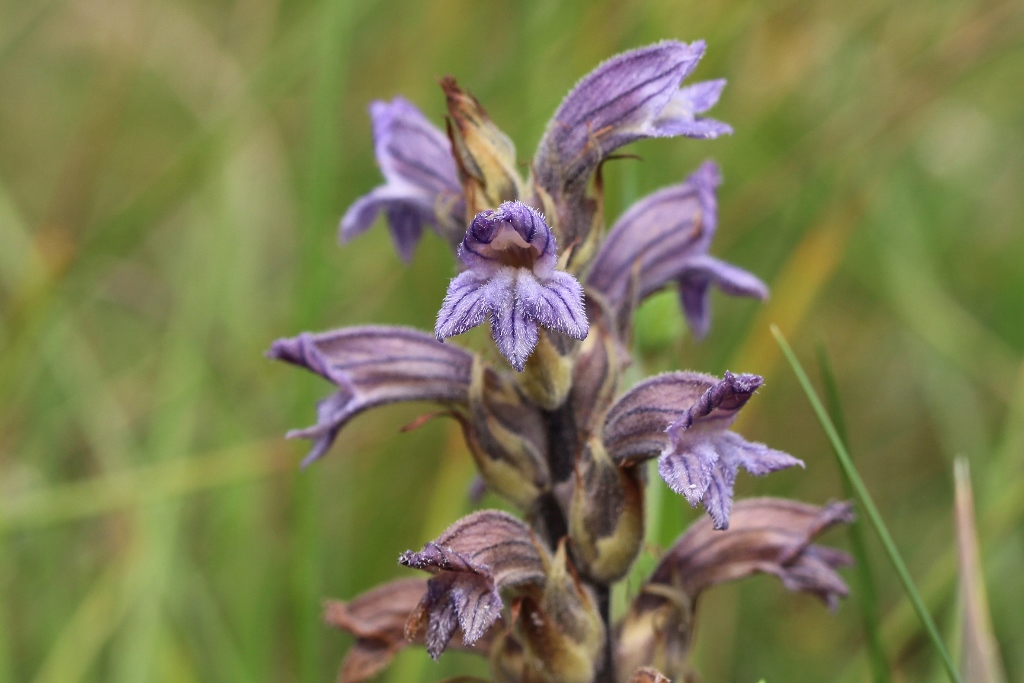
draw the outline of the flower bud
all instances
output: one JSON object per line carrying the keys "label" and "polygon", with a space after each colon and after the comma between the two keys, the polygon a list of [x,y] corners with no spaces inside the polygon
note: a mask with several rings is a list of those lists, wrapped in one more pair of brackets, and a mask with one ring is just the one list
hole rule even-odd
{"label": "flower bud", "polygon": [[623,577],[639,553],[644,536],[644,491],[637,467],[621,468],[612,462],[599,439],[593,438],[581,450],[576,469],[577,476],[570,516],[570,536],[572,543],[573,556],[585,576],[600,583],[611,583]]}
{"label": "flower bud", "polygon": [[466,201],[467,223],[479,212],[498,207],[502,202],[517,200],[522,194],[520,175],[516,169],[516,154],[513,142],[494,124],[478,101],[471,95],[460,88],[453,77],[447,76],[441,80],[440,84],[445,94],[449,113],[448,130]]}
{"label": "flower bud", "polygon": [[540,601],[528,596],[523,601],[519,624],[529,651],[538,661],[539,666],[526,680],[556,683],[589,683],[593,680],[605,641],[605,629],[594,596],[580,581],[570,567],[564,539],[550,565]]}

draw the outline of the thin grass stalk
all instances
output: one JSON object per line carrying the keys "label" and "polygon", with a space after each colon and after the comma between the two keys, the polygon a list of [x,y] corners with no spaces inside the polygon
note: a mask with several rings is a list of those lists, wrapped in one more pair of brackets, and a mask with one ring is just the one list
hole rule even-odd
{"label": "thin grass stalk", "polygon": [[777,326],[771,324],[770,329],[784,355],[792,368],[835,452],[841,467],[847,475],[859,501],[867,514],[902,584],[930,639],[938,652],[950,680],[954,683],[962,683],[961,678],[932,618],[927,609],[899,552],[872,498],[855,467],[833,423],[802,366],[788,342]]}
{"label": "thin grass stalk", "polygon": [[[856,560],[855,568],[859,587],[858,595],[864,624],[865,637],[874,680],[878,683],[888,683],[892,680],[882,644],[877,594],[868,554],[863,517],[859,516],[848,528],[850,547]],[[819,368],[824,388],[825,401],[839,437],[844,444],[848,443],[848,434],[842,412],[837,382],[824,344],[819,344],[817,349]],[[845,498],[853,498],[855,494],[851,481],[845,470],[840,470]]]}

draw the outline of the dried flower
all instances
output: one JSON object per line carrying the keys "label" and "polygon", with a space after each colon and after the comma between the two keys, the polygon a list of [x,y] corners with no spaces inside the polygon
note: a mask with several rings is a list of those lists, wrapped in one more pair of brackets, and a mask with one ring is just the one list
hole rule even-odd
{"label": "dried flower", "polygon": [[852,562],[846,554],[831,548],[811,544],[815,538],[836,524],[851,522],[854,518],[850,503],[832,503],[819,507],[782,499],[758,498],[737,502],[730,530],[716,530],[706,517],[693,524],[665,554],[618,627],[616,659],[619,671],[629,671],[643,665],[652,665],[674,678],[684,676],[697,602],[703,591],[715,585],[760,573],[776,575],[790,591],[813,593],[833,609],[838,598],[847,595],[847,587],[834,569]]}
{"label": "dried flower", "polygon": [[528,527],[507,513],[485,509],[459,520],[435,541],[426,544],[421,552],[406,551],[399,559],[400,564],[436,574],[428,583],[427,592],[408,621],[407,633],[411,638],[425,632],[427,651],[436,659],[445,648],[457,628],[461,628],[463,644],[471,645],[481,638],[499,617],[502,604],[501,591],[526,584],[543,582],[546,562],[543,549],[537,546]]}

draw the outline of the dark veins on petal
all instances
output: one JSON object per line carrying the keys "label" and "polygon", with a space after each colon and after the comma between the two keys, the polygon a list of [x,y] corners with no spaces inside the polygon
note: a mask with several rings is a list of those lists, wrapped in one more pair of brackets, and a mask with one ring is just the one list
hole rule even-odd
{"label": "dark veins on petal", "polygon": [[430,401],[461,405],[467,401],[473,358],[472,354],[457,347],[441,344],[431,336],[413,329],[385,326],[349,327],[320,334],[305,333],[296,337],[276,340],[266,356],[304,367],[334,383],[339,389],[319,403],[317,425],[288,433],[289,438],[307,438],[315,443],[303,464],[309,464],[326,453],[340,429],[357,414],[374,407],[395,402]]}

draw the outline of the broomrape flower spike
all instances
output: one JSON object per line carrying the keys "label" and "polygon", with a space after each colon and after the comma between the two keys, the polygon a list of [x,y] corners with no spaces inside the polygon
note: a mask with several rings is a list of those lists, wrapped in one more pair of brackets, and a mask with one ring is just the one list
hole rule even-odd
{"label": "broomrape flower spike", "polygon": [[435,334],[439,340],[461,334],[490,318],[493,338],[499,350],[516,370],[521,372],[538,341],[538,324],[578,340],[586,338],[589,327],[583,302],[583,288],[572,275],[555,269],[556,257],[555,239],[540,213],[522,202],[504,202],[496,209],[483,211],[474,218],[459,249],[459,259],[469,268],[452,280],[437,319]]}
{"label": "broomrape flower spike", "polygon": [[[435,660],[451,647],[487,657],[494,683],[666,683],[697,678],[690,659],[699,596],[716,585],[759,573],[776,575],[788,589],[815,595],[833,609],[848,590],[837,572],[850,558],[817,540],[828,528],[853,518],[848,503],[817,506],[771,498],[732,501],[738,471],[762,475],[804,462],[729,431],[738,413],[762,385],[761,376],[726,372],[722,378],[685,370],[644,379],[623,393],[620,386],[629,358],[633,312],[650,294],[674,285],[693,338],[702,338],[710,326],[710,289],[764,300],[769,290],[755,275],[710,255],[718,224],[717,189],[723,178],[711,160],[682,180],[638,200],[606,232],[598,167],[613,151],[637,139],[679,136],[708,139],[731,132],[729,125],[701,116],[717,102],[726,81],[718,79],[682,86],[704,53],[704,42],[666,41],[614,56],[582,79],[559,106],[532,160],[530,178],[521,178],[514,145],[476,99],[449,77],[440,82],[448,109],[447,136],[401,97],[370,105],[376,155],[385,183],[356,201],[341,220],[341,240],[353,238],[385,214],[397,251],[407,262],[427,226],[447,240],[464,269],[451,281],[431,334],[402,327],[367,325],[276,340],[267,355],[319,375],[334,388],[317,406],[315,425],[288,434],[313,442],[304,465],[325,456],[342,430],[366,411],[401,402],[432,403],[441,409],[412,421],[405,430],[442,415],[456,420],[478,471],[480,486],[523,514],[481,509],[456,521],[438,538],[400,556],[398,564],[421,575],[390,580],[354,599],[327,602],[325,622],[356,637],[339,672],[340,683],[360,683],[378,674],[405,647],[424,647]],[[707,512],[662,557],[623,616],[611,619],[612,585],[626,577],[644,547],[646,462],[654,459],[667,486]],[[443,341],[489,321],[495,345],[508,366]]]}

